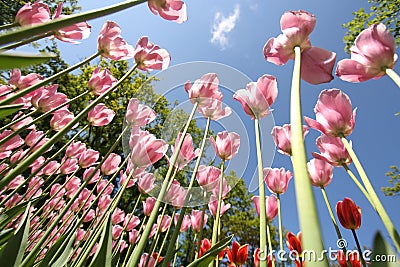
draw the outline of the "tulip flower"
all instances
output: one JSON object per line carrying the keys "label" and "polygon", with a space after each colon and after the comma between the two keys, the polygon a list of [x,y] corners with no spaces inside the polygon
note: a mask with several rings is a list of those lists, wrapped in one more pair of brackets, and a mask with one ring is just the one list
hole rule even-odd
{"label": "tulip flower", "polygon": [[90,178],[89,184],[95,183],[99,181],[101,177],[100,176],[100,170],[95,170],[97,171],[93,174],[95,167],[88,167],[84,172],[82,176],[83,180],[86,180]]}
{"label": "tulip flower", "polygon": [[[278,212],[277,199],[277,197],[273,195],[269,196],[267,196],[265,197],[266,201],[266,218],[268,221],[272,221],[276,216]],[[254,196],[253,195],[252,200],[255,206],[255,207],[259,217],[260,216],[259,197],[260,196]]]}
{"label": "tulip flower", "polygon": [[148,6],[153,14],[158,15],[167,20],[173,21],[177,23],[182,23],[186,21],[187,17],[186,6],[184,2],[180,0],[149,0],[148,2]]}
{"label": "tulip flower", "polygon": [[45,113],[67,102],[68,100],[67,96],[65,94],[57,92],[58,84],[54,84],[52,85],[44,88],[40,88],[36,90],[36,94],[31,98],[31,102],[34,107],[38,110],[44,113]]}
{"label": "tulip flower", "polygon": [[202,224],[203,211],[196,210],[192,210],[190,218],[191,220],[191,225],[193,230],[198,233],[201,231],[201,225],[203,225],[203,229],[206,226],[208,218],[208,215],[204,213],[204,219]]}
{"label": "tulip flower", "polygon": [[[350,263],[352,267],[361,267],[362,265],[360,260],[360,256],[358,252],[356,251],[354,251],[350,252],[348,256],[344,254],[345,253],[341,250],[338,250],[336,257],[340,266],[341,267],[349,267],[347,261],[348,258],[348,260]],[[347,258],[346,260],[346,256]]]}
{"label": "tulip flower", "polygon": [[[211,201],[208,205],[210,212],[215,219],[217,211],[218,205],[218,200],[214,200],[216,201]],[[222,217],[222,216],[227,210],[231,208],[231,204],[229,204],[229,203],[225,205],[223,199],[221,203],[220,217]]]}
{"label": "tulip flower", "polygon": [[[188,133],[187,133],[184,138],[183,142],[174,166],[180,170],[181,170],[195,158],[197,157],[200,151],[200,149],[198,149],[194,150],[192,136]],[[175,149],[178,145],[182,137],[182,133],[179,133],[175,141],[175,146],[171,147],[172,152],[172,156],[175,152]],[[167,159],[170,164],[168,157]]]}
{"label": "tulip flower", "polygon": [[312,154],[315,158],[324,160],[328,162],[334,166],[342,166],[343,164],[347,165],[351,163],[352,160],[349,154],[340,138],[326,135],[322,135],[316,139],[316,144],[321,153],[312,152]]}
{"label": "tulip flower", "polygon": [[333,174],[333,167],[331,164],[324,160],[314,158],[314,159],[310,160],[307,164],[308,171],[311,182],[312,185],[318,187],[326,187],[331,182]]}
{"label": "tulip flower", "polygon": [[[79,44],[76,40],[80,40],[85,39],[89,37],[91,32],[91,26],[86,22],[78,22],[80,23],[73,24],[60,29],[55,30],[54,35],[54,37],[64,42],[72,43],[75,44]],[[57,6],[55,13],[53,16],[53,20],[60,18],[64,18],[71,17],[68,15],[61,15],[63,2],[59,2]]]}
{"label": "tulip flower", "polygon": [[160,232],[164,232],[167,231],[172,221],[171,217],[169,215],[165,215],[161,217],[161,215],[159,215],[157,220],[157,224],[160,224]]}
{"label": "tulip flower", "polygon": [[86,149],[86,145],[83,143],[79,141],[78,142],[72,141],[72,143],[68,146],[66,150],[65,155],[70,158],[78,158],[82,152],[83,153]]}
{"label": "tulip flower", "polygon": [[232,113],[231,108],[229,107],[222,108],[222,102],[219,100],[210,98],[205,101],[204,101],[203,105],[199,106],[198,111],[205,117],[215,121],[228,116]]}
{"label": "tulip flower", "polygon": [[[186,232],[191,226],[191,220],[190,215],[186,214],[183,219],[182,223],[180,227],[180,232]],[[175,214],[174,219],[174,224],[176,225],[178,221],[180,214]]]}
{"label": "tulip flower", "polygon": [[306,81],[312,84],[318,84],[328,82],[333,79],[332,72],[336,58],[336,54],[321,48],[312,46],[309,37],[315,26],[316,22],[315,16],[305,11],[301,10],[299,11],[288,11],[283,14],[280,21],[282,33],[284,33],[275,38],[269,39],[265,45],[263,50],[265,59],[268,61],[278,65],[284,65],[290,59],[294,59],[294,47],[299,46],[301,50],[301,78]]}
{"label": "tulip flower", "polygon": [[360,33],[356,39],[354,45],[350,48],[351,54],[351,59],[343,59],[338,62],[336,70],[336,75],[341,79],[350,82],[361,82],[366,81],[372,78],[377,79],[385,75],[386,69],[393,69],[398,56],[394,53],[396,49],[395,40],[393,36],[383,23],[374,24]]}
{"label": "tulip flower", "polygon": [[99,104],[98,104],[92,109],[88,112],[88,119],[89,123],[93,126],[103,126],[107,125],[111,122],[115,115],[115,112],[107,107],[105,104],[101,103]]}
{"label": "tulip flower", "polygon": [[138,239],[139,235],[139,231],[135,229],[133,229],[133,230],[129,232],[128,239],[129,243],[131,244],[135,244]]}
{"label": "tulip flower", "polygon": [[248,256],[248,244],[241,246],[240,245],[238,242],[234,241],[232,244],[232,248],[227,250],[226,252],[227,254],[228,261],[230,264],[229,266],[235,267],[236,265],[237,267],[241,266],[246,263]]}
{"label": "tulip flower", "polygon": [[[14,86],[19,89],[24,89],[34,85],[40,82],[44,79],[41,75],[35,73],[31,73],[25,76],[21,75],[21,71],[18,69],[13,69],[10,73],[10,77],[8,82],[9,84]],[[35,94],[35,91],[29,93],[28,96],[31,96]],[[25,97],[27,96],[26,94]]]}
{"label": "tulip flower", "polygon": [[146,131],[139,131],[139,133],[132,135],[129,142],[131,146],[132,151],[131,152],[131,159],[133,164],[137,167],[146,167],[156,162],[162,158],[165,154],[168,148],[168,144],[164,140],[160,139],[156,139],[156,137]]}
{"label": "tulip flower", "polygon": [[155,187],[155,178],[153,174],[151,173],[146,173],[140,177],[137,182],[139,192],[140,192],[143,194],[147,194],[151,192]]}
{"label": "tulip flower", "polygon": [[70,174],[78,170],[79,166],[78,165],[78,161],[77,159],[65,158],[63,159],[63,163],[60,168],[60,172],[65,175],[68,174]]}
{"label": "tulip flower", "polygon": [[114,185],[112,183],[108,183],[109,181],[105,179],[102,179],[97,185],[97,193],[100,193],[105,187],[105,189],[102,194],[103,195],[109,195],[113,192],[114,188]]}
{"label": "tulip flower", "polygon": [[125,212],[119,208],[117,207],[112,214],[111,218],[112,222],[113,225],[117,224],[123,221],[124,221],[125,217]]}
{"label": "tulip flower", "polygon": [[[285,124],[282,126],[276,126],[272,128],[271,134],[278,149],[278,152],[290,156],[292,155],[291,136],[291,128],[290,124]],[[304,126],[303,127],[303,139],[308,132],[308,127]]]}
{"label": "tulip flower", "polygon": [[114,153],[111,153],[103,163],[101,167],[101,171],[104,175],[108,175],[113,174],[118,170],[118,167],[121,162],[121,156]]}
{"label": "tulip flower", "polygon": [[155,267],[157,262],[156,263],[157,258],[157,254],[155,253],[154,253],[150,256],[149,257],[148,253],[145,253],[141,256],[140,261],[138,267]]}
{"label": "tulip flower", "polygon": [[198,257],[199,258],[203,255],[210,249],[212,245],[211,241],[206,238],[204,238],[200,243],[200,247]]}
{"label": "tulip flower", "polygon": [[86,168],[92,166],[98,160],[100,152],[99,154],[99,152],[92,149],[88,149],[86,150],[80,154],[79,159],[79,166],[82,168]]}
{"label": "tulip flower", "polygon": [[218,90],[219,81],[216,73],[208,73],[203,75],[200,79],[197,79],[192,85],[189,80],[185,83],[184,88],[187,93],[192,104],[198,103],[199,107],[209,104],[210,99],[215,99],[221,101],[222,99],[222,93]]}
{"label": "tulip flower", "polygon": [[198,169],[198,171],[196,175],[197,182],[199,183],[200,187],[204,188],[207,191],[211,191],[217,186],[219,186],[219,178],[221,174],[221,170],[220,169],[213,166],[208,166],[200,165]]}
{"label": "tulip flower", "polygon": [[112,76],[112,73],[107,69],[103,69],[99,67],[96,67],[93,72],[91,77],[88,82],[88,89],[95,95],[100,95],[107,91],[110,88],[115,85],[115,84],[118,80]]}
{"label": "tulip flower", "polygon": [[236,100],[240,102],[244,110],[247,115],[251,116],[252,119],[261,119],[267,115],[271,112],[270,107],[276,99],[278,92],[277,86],[277,82],[275,77],[271,75],[264,75],[258,79],[257,82],[251,82],[247,84],[246,89],[241,89],[236,92],[233,97]]}
{"label": "tulip flower", "polygon": [[125,41],[120,35],[121,30],[120,26],[116,23],[112,21],[106,21],[102,28],[98,37],[98,50],[103,57],[113,60],[123,60],[128,59],[133,57],[134,48]]}
{"label": "tulip flower", "polygon": [[336,206],[336,212],[340,222],[344,228],[349,229],[356,230],[360,228],[361,222],[361,209],[354,203],[352,199],[346,197],[343,201],[339,201]]}
{"label": "tulip flower", "polygon": [[264,179],[266,184],[270,192],[277,194],[282,194],[286,192],[288,185],[288,184],[292,177],[292,173],[289,171],[287,171],[283,168],[277,169],[279,168],[265,168],[263,169]]}
{"label": "tulip flower", "polygon": [[152,197],[148,197],[143,203],[143,212],[145,216],[150,216],[151,213],[157,200],[156,198]]}
{"label": "tulip flower", "polygon": [[224,161],[232,159],[238,152],[240,144],[240,137],[237,133],[233,132],[229,133],[227,131],[223,131],[218,133],[216,138],[215,140],[213,136],[210,137],[210,141],[212,144],[216,153],[219,158]]}
{"label": "tulip flower", "polygon": [[316,114],[316,120],[306,117],[304,118],[306,122],[310,127],[318,130],[327,135],[338,137],[348,136],[352,133],[355,123],[356,109],[352,110],[352,105],[348,96],[339,89],[331,89],[327,90],[323,90],[320,94],[316,105],[314,111]]}
{"label": "tulip flower", "polygon": [[[55,131],[60,131],[75,118],[73,113],[66,109],[60,109],[62,110],[58,110],[52,114],[54,115],[50,121],[50,127]],[[79,125],[77,124],[76,124],[70,129],[75,128]]]}
{"label": "tulip flower", "polygon": [[140,104],[139,100],[135,98],[131,98],[129,102],[127,108],[126,115],[125,117],[127,122],[133,127],[139,127],[144,126],[153,121],[157,115],[154,110],[147,106],[142,104]]}
{"label": "tulip flower", "polygon": [[164,49],[162,49],[158,46],[148,41],[148,37],[141,37],[138,41],[133,53],[136,64],[138,69],[145,71],[156,70],[163,70],[168,68],[171,59],[169,53]]}
{"label": "tulip flower", "polygon": [[[14,116],[12,120],[14,123],[14,124],[9,127],[14,131],[16,131],[23,128],[24,127],[33,122],[33,118],[29,116],[28,116],[23,119],[18,121],[18,122],[14,122],[17,120],[23,116],[25,116],[22,112],[18,112],[17,115]],[[33,124],[29,125],[31,126],[24,128],[27,129],[34,129],[36,126]]]}
{"label": "tulip flower", "polygon": [[46,4],[41,1],[37,1],[31,5],[29,2],[19,9],[15,17],[15,22],[22,26],[31,26],[37,24],[48,22],[50,21],[50,10],[47,4]]}
{"label": "tulip flower", "polygon": [[[24,144],[24,140],[18,135],[16,135],[2,144],[0,146],[0,159],[6,158],[11,154],[11,150],[17,148],[23,144]],[[4,130],[0,135],[0,140],[2,140],[13,133],[11,130]]]}

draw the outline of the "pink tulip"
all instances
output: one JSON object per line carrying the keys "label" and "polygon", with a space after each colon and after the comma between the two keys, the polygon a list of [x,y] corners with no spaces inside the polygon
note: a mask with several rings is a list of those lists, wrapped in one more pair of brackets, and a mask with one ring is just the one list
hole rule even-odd
{"label": "pink tulip", "polygon": [[306,81],[312,84],[318,84],[328,82],[333,79],[332,72],[336,58],[336,54],[321,48],[311,46],[309,36],[315,27],[316,21],[315,16],[303,10],[297,11],[289,11],[284,13],[281,18],[281,29],[283,34],[280,35],[276,38],[269,39],[265,45],[263,50],[265,59],[268,61],[278,65],[284,65],[289,60],[294,58],[294,47],[299,46],[301,50],[301,78]]}
{"label": "pink tulip", "polygon": [[279,168],[265,168],[263,169],[264,179],[266,184],[270,192],[277,194],[282,194],[286,192],[288,185],[288,184],[292,177],[292,173],[289,171],[287,171],[283,168],[277,169]]}
{"label": "pink tulip", "polygon": [[155,187],[155,179],[153,174],[151,173],[146,173],[140,177],[137,182],[139,192],[140,192],[143,194],[147,194],[151,192]]}
{"label": "pink tulip", "polygon": [[160,224],[159,229],[160,232],[164,232],[167,231],[171,224],[172,220],[170,216],[168,215],[164,215],[161,219],[161,215],[159,215],[157,220],[157,224]]}
{"label": "pink tulip", "polygon": [[203,105],[199,106],[198,111],[205,117],[215,121],[221,119],[221,118],[229,116],[232,112],[230,107],[225,107],[223,110],[222,106],[222,102],[220,100],[216,99],[210,99],[212,98],[206,100]]}
{"label": "pink tulip", "polygon": [[[197,157],[199,153],[199,149],[194,150],[192,137],[188,132],[185,136],[185,137],[178,155],[174,166],[180,170],[181,170],[195,158]],[[171,147],[172,153],[173,156],[175,152],[175,149],[180,141],[182,137],[182,133],[179,133],[175,141],[175,146]],[[170,160],[168,157],[167,159],[170,164]]]}
{"label": "pink tulip", "polygon": [[36,131],[36,129],[32,129],[29,133],[25,138],[25,144],[30,147],[34,146],[38,141],[44,137],[44,135],[43,131]]}
{"label": "pink tulip", "polygon": [[394,53],[396,49],[395,40],[393,36],[383,23],[378,24],[374,24],[362,31],[356,39],[354,45],[350,48],[351,54],[351,59],[343,59],[338,62],[336,70],[336,75],[341,79],[350,82],[362,82],[372,78],[377,79],[385,75],[385,68],[393,69],[398,56]]}
{"label": "pink tulip", "polygon": [[347,136],[351,134],[354,128],[355,123],[356,109],[352,110],[352,105],[350,100],[348,96],[339,89],[331,89],[327,90],[324,90],[320,93],[318,101],[313,111],[316,113],[316,121],[305,116],[305,120],[309,126],[320,131],[325,134],[337,137]]}
{"label": "pink tulip", "polygon": [[91,166],[94,164],[95,164],[99,157],[99,152],[92,149],[88,149],[86,150],[80,154],[79,159],[79,166],[82,168],[86,168]]}
{"label": "pink tulip", "polygon": [[141,221],[140,222],[140,218],[134,215],[132,216],[131,214],[127,214],[125,217],[124,224],[126,227],[126,231],[132,231],[135,227],[139,225]]}
{"label": "pink tulip", "polygon": [[99,199],[97,208],[102,212],[103,212],[108,208],[111,203],[111,199],[110,195],[101,195]]}
{"label": "pink tulip", "polygon": [[50,11],[48,5],[44,4],[42,1],[38,1],[31,5],[29,2],[25,4],[22,8],[20,8],[15,17],[15,20],[19,25],[24,26],[31,26],[37,24],[44,23],[50,21]]}
{"label": "pink tulip", "polygon": [[233,132],[229,133],[227,131],[223,131],[218,133],[216,138],[215,140],[213,136],[210,137],[210,142],[211,142],[218,157],[222,159],[223,161],[232,159],[238,152],[240,145],[240,137],[237,133]]}
{"label": "pink tulip", "polygon": [[67,96],[65,94],[56,92],[56,91],[59,85],[55,84],[44,88],[39,91],[32,97],[31,101],[33,106],[40,111],[44,113],[45,113],[61,105],[66,103],[68,100]]}
{"label": "pink tulip", "polygon": [[101,167],[101,171],[103,174],[104,175],[110,175],[115,173],[118,169],[121,162],[121,156],[118,155],[114,153],[111,153],[103,163]]}
{"label": "pink tulip", "polygon": [[[208,205],[210,212],[214,218],[216,217],[218,205],[218,201],[211,201]],[[220,217],[231,207],[231,203],[230,205],[229,203],[225,205],[223,200],[221,203]]]}
{"label": "pink tulip", "polygon": [[98,37],[98,50],[103,57],[113,60],[123,60],[128,59],[133,57],[133,53],[134,49],[131,45],[128,45],[126,41],[120,36],[121,29],[119,25],[112,21],[106,21],[102,28]]}
{"label": "pink tulip", "polygon": [[125,212],[119,208],[117,207],[112,214],[111,218],[113,226],[114,225],[124,221],[125,217]]}
{"label": "pink tulip", "polygon": [[259,78],[257,82],[251,82],[247,84],[246,89],[241,89],[236,92],[233,97],[236,100],[240,102],[244,110],[247,115],[251,116],[252,119],[260,119],[264,117],[270,113],[269,109],[275,100],[277,96],[278,92],[277,86],[277,82],[275,77],[271,75],[264,75]]}
{"label": "pink tulip", "polygon": [[89,123],[93,126],[103,126],[107,125],[111,122],[115,115],[115,112],[107,107],[105,104],[101,103],[99,104],[98,104],[92,109],[88,112],[88,119]]}
{"label": "pink tulip", "polygon": [[[108,180],[102,179],[97,185],[97,193],[103,192],[101,193],[104,195],[109,195],[113,192],[114,188],[114,185],[112,183],[108,183]],[[104,192],[103,190],[104,188]]]}
{"label": "pink tulip", "polygon": [[60,172],[65,175],[70,174],[78,170],[79,166],[78,165],[78,160],[76,159],[67,158],[63,159],[63,162],[60,168]]}
{"label": "pink tulip", "polygon": [[314,158],[314,159],[310,160],[307,164],[308,171],[312,185],[318,187],[326,187],[331,182],[333,174],[333,166],[326,161],[324,160]]}
{"label": "pink tulip", "polygon": [[193,85],[188,81],[185,83],[184,88],[187,93],[188,93],[190,101],[194,104],[198,102],[199,108],[209,104],[210,99],[213,99],[221,101],[222,99],[222,93],[218,90],[219,81],[216,73],[207,73],[193,83]]}
{"label": "pink tulip", "polygon": [[[286,155],[291,156],[292,152],[291,143],[291,130],[290,132],[291,127],[289,124],[285,124],[282,126],[276,126],[272,128],[271,134],[277,147],[279,152]],[[303,127],[303,139],[308,132],[308,127],[304,126]]]}
{"label": "pink tulip", "polygon": [[[24,127],[33,122],[33,118],[29,116],[25,118],[17,122],[16,122],[12,125],[9,127],[14,131],[16,131]],[[25,116],[22,112],[18,112],[13,118],[12,121],[15,121],[23,116]],[[28,127],[25,128],[28,129],[34,129],[36,125],[32,124]]]}
{"label": "pink tulip", "polygon": [[168,68],[171,59],[169,53],[164,49],[162,49],[158,46],[148,41],[148,37],[144,36],[146,37],[141,37],[138,41],[134,51],[134,58],[138,68],[144,71],[157,70],[163,70]]}
{"label": "pink tulip", "polygon": [[67,191],[66,196],[69,198],[71,198],[75,193],[77,191],[81,184],[81,179],[78,178],[74,176],[75,177],[71,177],[65,184],[64,187]]}
{"label": "pink tulip", "polygon": [[213,166],[208,166],[200,165],[197,174],[196,173],[196,178],[200,186],[206,190],[207,191],[211,191],[215,188],[213,187],[219,186],[219,178],[221,174],[221,170]]}
{"label": "pink tulip", "polygon": [[133,229],[130,233],[129,231],[128,240],[130,244],[135,244],[138,239],[139,235],[139,231],[135,229]]}
{"label": "pink tulip", "polygon": [[180,0],[149,0],[148,5],[152,13],[156,15],[160,15],[163,18],[167,20],[173,21],[177,23],[182,23],[186,21],[187,19],[186,6],[184,2]]}
{"label": "pink tulip", "polygon": [[[13,69],[10,74],[10,78],[8,82],[9,84],[14,86],[18,88],[19,89],[24,89],[32,86],[38,83],[44,79],[41,75],[35,73],[31,73],[25,76],[21,75],[21,71],[18,69]],[[34,91],[28,94],[29,98],[36,93]]]}
{"label": "pink tulip", "polygon": [[84,218],[84,222],[88,222],[92,221],[95,216],[96,215],[94,210],[92,209],[91,208],[87,214],[86,214]]}
{"label": "pink tulip", "polygon": [[154,135],[149,133],[146,131],[140,131],[137,134],[131,135],[129,143],[132,149],[131,154],[131,160],[133,164],[137,167],[146,167],[156,162],[162,158],[165,154],[168,148],[168,144],[162,139],[157,139]]}
{"label": "pink tulip", "polygon": [[24,177],[21,175],[19,175],[13,179],[7,186],[8,189],[13,189],[11,190],[15,189],[25,181]]}
{"label": "pink tulip", "polygon": [[[272,196],[267,196],[265,197],[266,201],[266,218],[269,222],[273,220],[276,216],[278,212],[277,199],[275,195],[270,195]],[[260,216],[259,197],[260,196],[254,196],[253,195],[252,200],[256,208],[258,215],[259,216]]]}
{"label": "pink tulip", "polygon": [[182,208],[183,205],[185,200],[187,191],[183,188],[177,180],[174,180],[168,190],[164,198],[164,202],[169,203],[175,208],[178,209]]}
{"label": "pink tulip", "polygon": [[98,96],[104,93],[113,86],[115,85],[115,84],[118,80],[112,76],[112,73],[107,69],[103,69],[99,67],[98,67],[94,69],[94,70],[91,77],[88,82],[88,88],[93,94]]}
{"label": "pink tulip", "polygon": [[[145,173],[145,168],[136,168],[130,178],[128,182],[127,187],[128,188],[132,187],[137,181],[139,177],[144,175]],[[120,174],[120,179],[119,183],[121,186],[125,184],[126,180],[133,169],[134,168],[129,168],[129,165],[133,165],[132,163],[128,162],[128,166],[124,173],[121,169]]]}
{"label": "pink tulip", "polygon": [[[60,29],[55,30],[55,32],[54,36],[61,41],[76,44],[80,43],[75,40],[80,40],[85,39],[89,37],[91,32],[91,27],[88,23],[84,22],[78,22],[78,23],[70,25]],[[63,15],[61,14],[62,10],[62,3],[61,1],[58,5],[54,15],[53,16],[53,20],[70,17],[69,15]]]}
{"label": "pink tulip", "polygon": [[[6,158],[11,154],[11,150],[17,148],[23,144],[24,144],[24,140],[18,135],[16,135],[2,144],[0,146],[0,159]],[[4,130],[0,135],[0,140],[2,140],[13,133],[11,130]]]}
{"label": "pink tulip", "polygon": [[340,138],[326,135],[322,135],[316,139],[316,144],[321,153],[320,154],[315,152],[312,153],[313,156],[318,159],[324,160],[328,162],[334,166],[342,166],[343,164],[347,165],[351,163],[352,160],[343,143]]}
{"label": "pink tulip", "polygon": [[129,102],[127,107],[126,116],[126,121],[133,127],[141,127],[146,125],[154,120],[157,114],[156,114],[154,110],[147,106],[142,104],[140,104],[139,100],[135,98],[132,98]]}
{"label": "pink tulip", "polygon": [[64,187],[61,185],[57,183],[55,184],[53,184],[50,191],[50,195],[51,197],[62,198],[66,191]]}
{"label": "pink tulip", "polygon": [[[58,110],[52,114],[54,115],[50,121],[50,127],[55,131],[60,131],[64,128],[75,118],[73,113],[65,109],[60,109],[62,110]],[[78,126],[78,124],[76,124],[71,128],[74,128]]]}
{"label": "pink tulip", "polygon": [[87,183],[90,184],[95,183],[99,181],[101,179],[100,174],[100,170],[96,170],[97,171],[93,174],[94,170],[95,171],[95,167],[88,167],[84,172],[82,176],[83,180],[87,180],[89,179],[91,180]]}
{"label": "pink tulip", "polygon": [[72,141],[72,142],[67,148],[65,154],[68,158],[79,158],[81,153],[83,153],[85,150],[86,152],[86,145],[83,143],[79,141],[78,142]]}
{"label": "pink tulip", "polygon": [[154,208],[155,204],[157,200],[156,198],[152,197],[148,197],[143,203],[143,212],[145,216],[150,216],[151,213]]}
{"label": "pink tulip", "polygon": [[120,236],[122,234],[123,228],[122,226],[118,225],[114,225],[112,228],[112,238],[113,240],[117,240]]}
{"label": "pink tulip", "polygon": [[[218,199],[220,190],[220,182],[219,180],[213,184],[214,186],[211,191],[212,194],[211,199],[212,200]],[[223,177],[222,184],[222,198],[224,199],[230,191],[232,189],[230,185],[228,184],[226,179],[224,178]]]}
{"label": "pink tulip", "polygon": [[206,226],[208,218],[208,214],[204,214],[204,219],[203,223],[202,222],[203,212],[204,211],[196,210],[192,210],[190,218],[191,220],[192,229],[196,232],[199,233],[201,230],[201,224],[204,224],[203,225],[203,229]]}
{"label": "pink tulip", "polygon": [[26,155],[28,151],[26,150],[18,149],[20,150],[14,151],[14,152],[9,158],[11,164],[14,164],[23,159]]}
{"label": "pink tulip", "polygon": [[[32,174],[38,170],[38,169],[42,167],[43,163],[45,162],[45,158],[43,156],[39,156],[32,164],[31,163],[29,167],[31,168],[31,174]],[[43,173],[43,171],[41,170],[37,172],[36,175],[42,175]]]}
{"label": "pink tulip", "polygon": [[156,265],[157,254],[154,254],[149,257],[148,253],[145,253],[141,256],[140,261],[138,267],[155,267]]}
{"label": "pink tulip", "polygon": [[[180,231],[181,232],[186,232],[191,226],[191,222],[190,215],[186,214],[183,219],[181,224]],[[180,214],[175,214],[174,219],[175,226],[177,224]]]}
{"label": "pink tulip", "polygon": [[56,161],[50,161],[50,162],[46,164],[46,165],[42,170],[44,175],[49,175],[56,174],[60,173],[59,167],[60,169],[60,164]]}

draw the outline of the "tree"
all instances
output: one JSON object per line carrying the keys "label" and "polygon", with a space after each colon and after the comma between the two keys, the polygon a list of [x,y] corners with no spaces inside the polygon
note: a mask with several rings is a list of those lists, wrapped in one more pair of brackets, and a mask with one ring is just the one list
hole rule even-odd
{"label": "tree", "polygon": [[400,171],[398,167],[394,166],[390,166],[391,170],[386,173],[386,177],[387,176],[390,178],[389,181],[389,183],[393,186],[383,187],[381,189],[387,197],[388,196],[393,196],[400,195]]}
{"label": "tree", "polygon": [[353,45],[356,38],[360,32],[372,24],[377,23],[384,23],[394,36],[397,44],[400,44],[400,0],[367,0],[371,5],[370,12],[366,12],[363,7],[357,11],[353,12],[354,18],[350,21],[342,25],[347,29],[347,33],[344,37],[345,47],[345,51],[349,52],[350,47]]}

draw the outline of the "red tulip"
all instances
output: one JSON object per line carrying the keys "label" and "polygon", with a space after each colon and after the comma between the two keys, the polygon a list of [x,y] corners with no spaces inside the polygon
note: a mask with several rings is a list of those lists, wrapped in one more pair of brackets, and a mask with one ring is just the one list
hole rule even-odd
{"label": "red tulip", "polygon": [[338,218],[340,222],[344,228],[349,229],[356,230],[360,228],[361,224],[361,209],[354,203],[352,199],[346,197],[343,201],[339,201],[336,206],[336,211]]}
{"label": "red tulip", "polygon": [[[356,251],[351,251],[347,257],[352,267],[360,267],[362,266],[359,253]],[[348,267],[346,256],[342,250],[339,250],[336,256],[337,259],[340,266],[341,267]]]}
{"label": "red tulip", "polygon": [[246,263],[246,261],[248,257],[248,244],[241,246],[240,245],[238,242],[234,241],[232,244],[232,248],[228,250],[227,251],[227,257],[231,267],[236,266],[238,267],[241,266]]}
{"label": "red tulip", "polygon": [[212,244],[211,245],[211,241],[206,238],[202,240],[201,240],[200,244],[200,248],[199,252],[198,257],[199,258],[206,252],[210,249]]}
{"label": "red tulip", "polygon": [[339,89],[331,89],[327,90],[323,90],[320,94],[316,105],[314,111],[316,114],[316,120],[306,117],[305,120],[310,127],[318,130],[325,134],[337,137],[347,136],[351,134],[354,128],[355,123],[356,109],[352,110],[352,105],[348,96]]}
{"label": "red tulip", "polygon": [[388,68],[393,69],[398,56],[394,53],[396,49],[395,40],[393,36],[383,23],[370,25],[370,27],[362,31],[356,39],[354,45],[350,48],[351,54],[351,59],[344,59],[338,62],[336,70],[336,75],[341,79],[350,82],[362,82],[372,78],[377,79],[385,75],[385,69]]}
{"label": "red tulip", "polygon": [[240,102],[244,110],[247,115],[251,116],[252,119],[260,119],[264,117],[269,114],[271,110],[269,110],[270,106],[272,105],[276,98],[278,93],[277,84],[276,78],[271,75],[264,75],[258,79],[257,82],[251,82],[247,84],[246,89],[241,89],[236,92],[233,97],[236,100]]}

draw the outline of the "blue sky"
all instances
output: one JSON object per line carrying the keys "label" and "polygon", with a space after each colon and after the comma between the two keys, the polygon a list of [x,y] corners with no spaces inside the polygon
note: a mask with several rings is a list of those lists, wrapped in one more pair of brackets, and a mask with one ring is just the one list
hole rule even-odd
{"label": "blue sky", "polygon": [[[280,34],[279,19],[285,11],[302,9],[313,13],[317,19],[316,27],[310,37],[312,44],[337,53],[337,60],[349,57],[343,50],[344,46],[342,39],[345,32],[341,25],[352,18],[352,12],[362,7],[368,8],[366,1],[357,0],[317,1],[308,0],[302,1],[282,0],[278,1],[244,0],[240,1],[203,0],[199,1],[186,1],[189,20],[180,25],[162,19],[152,14],[145,3],[141,5],[108,17],[90,21],[93,35],[78,46],[63,43],[60,47],[63,56],[72,64],[95,52],[97,35],[106,19],[113,20],[122,26],[122,35],[130,44],[135,45],[140,36],[147,35],[151,41],[168,50],[172,56],[171,66],[194,61],[208,61],[220,63],[234,68],[255,81],[264,74],[277,76],[279,95],[273,106],[273,117],[265,119],[262,130],[264,138],[266,154],[271,152],[269,133],[274,121],[277,126],[289,122],[289,103],[290,85],[293,62],[280,67],[265,61],[262,52],[262,48],[267,40]],[[313,110],[319,94],[323,89],[338,88],[348,94],[353,103],[353,107],[357,107],[356,127],[350,138],[356,151],[393,222],[400,229],[399,199],[395,197],[385,197],[380,191],[380,187],[389,185],[385,174],[391,165],[400,165],[398,156],[400,125],[400,117],[393,115],[400,110],[400,90],[388,77],[357,84],[346,83],[335,77],[331,83],[314,86],[302,81],[302,93],[303,115],[315,118]],[[361,194],[342,169],[336,168],[332,182],[326,189],[332,205],[347,196],[353,198],[362,209],[363,219],[359,235],[362,245],[371,246],[375,231],[383,229],[383,235],[387,235],[378,217]],[[255,165],[255,159],[252,144],[252,121],[231,98],[232,91],[246,87],[246,82],[230,85],[230,81],[221,78],[221,83],[231,86],[226,91],[224,103],[232,107],[238,118],[222,124],[229,132],[241,127],[248,128],[250,139],[243,141],[241,150],[249,152],[249,159],[247,165],[244,161],[230,165],[246,170],[243,177],[249,185]],[[299,230],[295,203],[294,184],[292,180],[287,192],[282,196],[283,206],[283,225],[289,230],[295,233]],[[336,248],[336,236],[319,190],[315,189],[315,193],[325,245]],[[80,1],[84,11],[102,7],[119,1]],[[289,157],[276,153],[271,167],[284,167],[291,170]],[[320,134],[312,129],[306,139],[309,159],[312,151],[316,151],[315,140]],[[353,249],[354,245],[350,232],[342,230],[343,234],[349,242],[349,247]],[[182,81],[199,77],[192,73],[193,77],[179,76]],[[394,70],[400,74],[400,68],[398,63]],[[247,151],[243,144],[250,144],[250,151]],[[182,92],[181,100],[186,97],[186,93]],[[267,156],[264,161],[269,161]]]}

